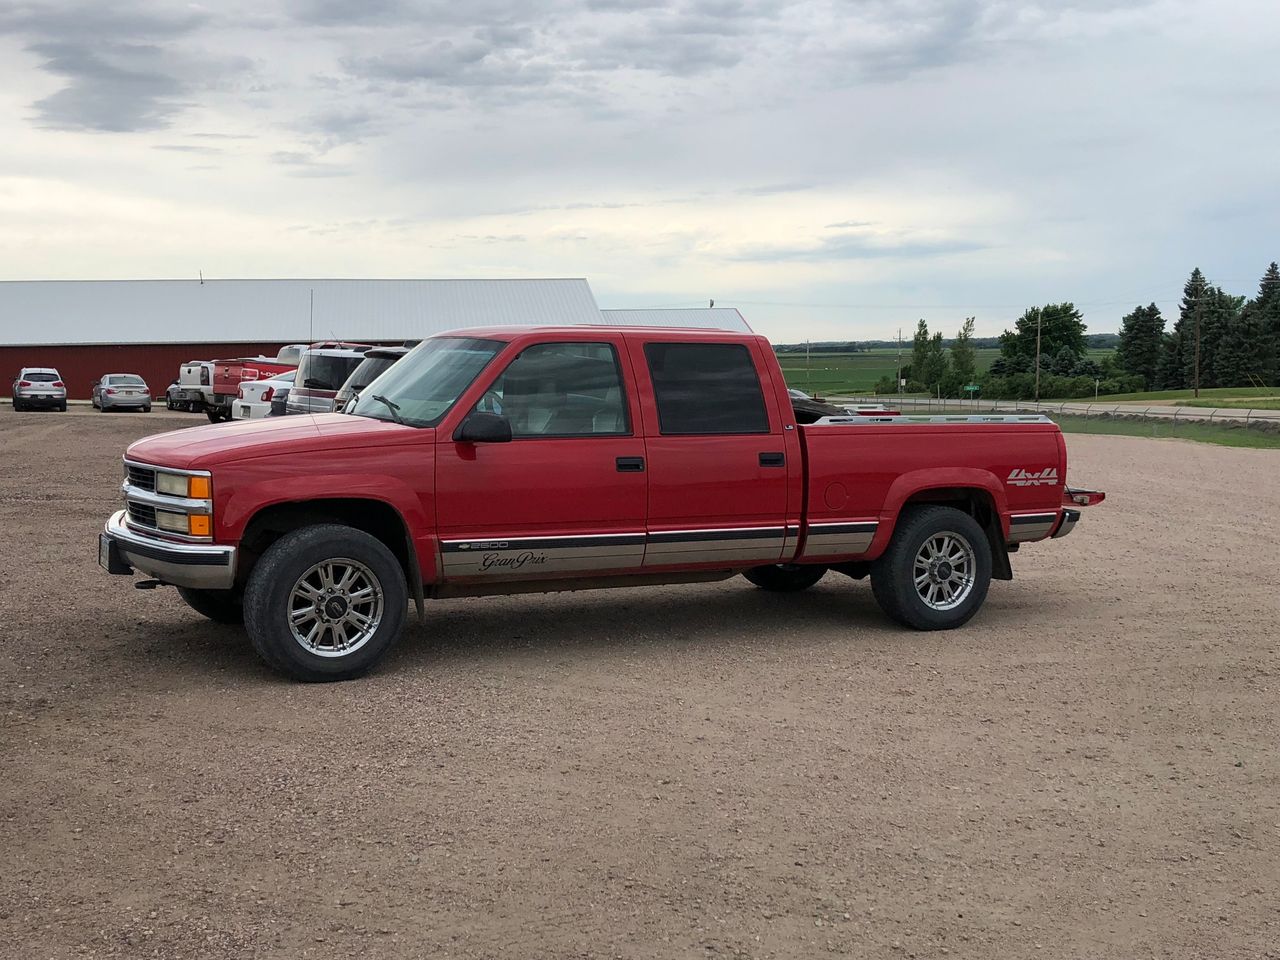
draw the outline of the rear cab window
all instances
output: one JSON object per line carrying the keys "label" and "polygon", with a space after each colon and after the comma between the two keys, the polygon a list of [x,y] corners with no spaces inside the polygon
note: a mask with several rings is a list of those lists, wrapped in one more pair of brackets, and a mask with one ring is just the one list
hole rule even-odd
{"label": "rear cab window", "polygon": [[35,371],[22,374],[19,378],[34,382],[56,382],[59,378],[56,372]]}
{"label": "rear cab window", "polygon": [[745,343],[689,342],[646,342],[643,351],[653,389],[658,418],[658,432],[663,435],[766,434],[770,432],[769,417],[759,374],[751,351]]}

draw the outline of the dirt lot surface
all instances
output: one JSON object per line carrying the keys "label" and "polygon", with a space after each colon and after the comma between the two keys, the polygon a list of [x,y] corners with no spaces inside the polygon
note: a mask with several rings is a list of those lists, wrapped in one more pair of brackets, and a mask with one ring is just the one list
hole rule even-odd
{"label": "dirt lot surface", "polygon": [[1182,442],[1070,435],[1073,480],[1109,491],[1069,539],[1020,552],[1014,582],[994,584],[985,610],[963,632],[913,635],[888,625],[866,586],[833,574],[803,595],[770,596],[737,579],[723,584],[435,603],[376,674],[349,684],[302,686],[280,680],[259,664],[241,632],[202,621],[169,590],[143,592],[95,567],[95,535],[117,499],[125,443],[162,427],[201,422],[188,414],[16,414],[0,408],[0,957],[902,957],[1217,958],[1280,957],[1280,627],[1280,455]]}

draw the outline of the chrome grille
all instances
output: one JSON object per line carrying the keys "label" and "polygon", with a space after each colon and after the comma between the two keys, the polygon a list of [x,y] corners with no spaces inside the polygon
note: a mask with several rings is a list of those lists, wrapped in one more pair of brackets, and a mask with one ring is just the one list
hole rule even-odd
{"label": "chrome grille", "polygon": [[142,526],[155,527],[156,523],[155,509],[150,505],[129,501],[127,505],[128,515],[131,522]]}
{"label": "chrome grille", "polygon": [[156,470],[127,464],[126,468],[128,481],[130,485],[139,489],[149,491],[154,491],[156,482]]}

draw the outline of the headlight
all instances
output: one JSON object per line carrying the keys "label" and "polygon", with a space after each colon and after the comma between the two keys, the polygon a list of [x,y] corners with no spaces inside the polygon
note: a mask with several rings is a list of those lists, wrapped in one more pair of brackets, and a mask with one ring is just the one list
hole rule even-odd
{"label": "headlight", "polygon": [[158,510],[155,513],[156,526],[161,529],[186,535],[189,533],[189,514]]}
{"label": "headlight", "polygon": [[156,492],[166,495],[194,499],[209,499],[211,495],[211,487],[210,478],[201,476],[191,476],[160,472],[156,473]]}
{"label": "headlight", "polygon": [[211,518],[207,515],[193,515],[162,510],[156,510],[155,515],[155,522],[158,529],[189,536],[206,537],[211,536]]}

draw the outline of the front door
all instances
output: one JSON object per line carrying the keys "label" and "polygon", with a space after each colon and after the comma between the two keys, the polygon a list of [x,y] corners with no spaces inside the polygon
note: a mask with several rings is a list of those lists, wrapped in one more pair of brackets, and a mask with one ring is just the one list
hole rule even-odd
{"label": "front door", "polygon": [[800,470],[793,430],[789,438],[774,403],[767,403],[761,380],[767,373],[750,345],[739,342],[673,341],[657,333],[631,339],[633,366],[652,388],[643,391],[649,478],[648,542],[644,567],[778,563],[788,546],[793,547],[799,528],[787,525],[790,478]]}
{"label": "front door", "polygon": [[511,581],[627,572],[641,567],[644,553],[647,486],[644,445],[632,384],[624,372],[620,338],[533,344],[515,354],[491,382],[470,412],[499,413],[511,423],[512,441],[491,443],[455,443],[450,432],[438,438],[436,464],[437,513],[444,580],[456,582]]}

